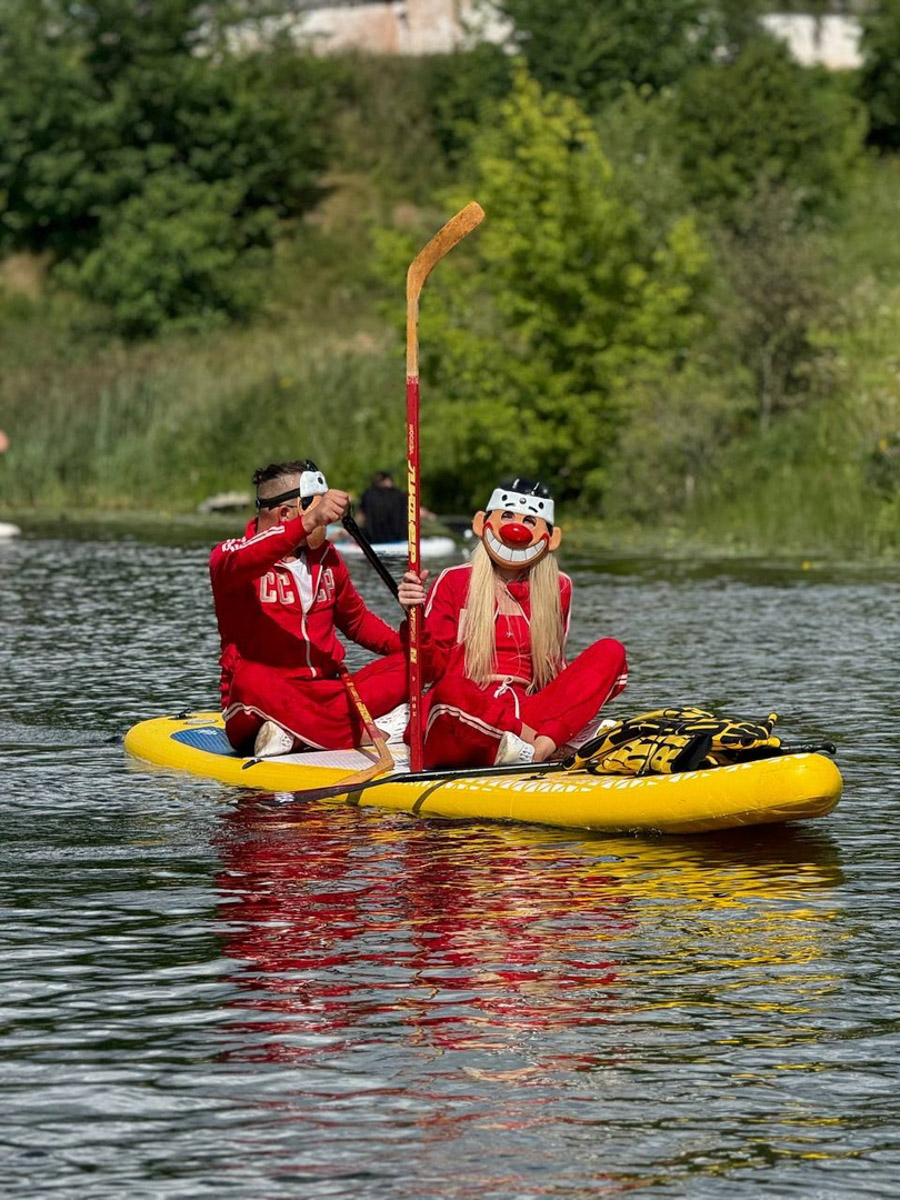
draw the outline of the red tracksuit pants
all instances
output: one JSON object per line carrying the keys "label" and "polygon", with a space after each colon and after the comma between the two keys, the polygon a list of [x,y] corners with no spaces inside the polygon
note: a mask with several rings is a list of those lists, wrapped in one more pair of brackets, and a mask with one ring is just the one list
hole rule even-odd
{"label": "red tracksuit pants", "polygon": [[[231,744],[237,750],[249,750],[260,727],[267,720],[272,720],[309,746],[325,749],[340,749],[359,745],[366,739],[363,724],[341,679],[312,679],[296,676],[289,671],[243,660],[235,669],[229,692],[229,703],[224,712],[226,733]],[[408,698],[407,670],[404,655],[392,654],[372,662],[351,676],[361,699],[373,718],[383,715]]]}
{"label": "red tracksuit pants", "polygon": [[520,735],[523,724],[552,739],[559,748],[582,731],[608,700],[623,690],[628,676],[624,645],[613,639],[601,639],[583,652],[541,691],[528,695],[524,683],[494,681],[482,687],[460,674],[445,674],[425,696],[425,730],[423,760],[426,768],[443,767],[487,766],[494,762],[501,737],[507,731]]}

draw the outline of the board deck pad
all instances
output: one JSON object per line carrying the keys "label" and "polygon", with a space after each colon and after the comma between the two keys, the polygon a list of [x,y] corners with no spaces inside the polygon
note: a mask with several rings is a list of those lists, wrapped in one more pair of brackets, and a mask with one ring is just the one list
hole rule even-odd
{"label": "board deck pad", "polygon": [[[269,760],[287,765],[346,769],[352,771],[363,770],[378,760],[378,754],[373,750],[363,747],[358,749],[349,748],[335,751],[315,750],[278,756]],[[206,724],[186,728],[178,728],[169,735],[173,741],[198,750],[235,759],[243,758],[230,744],[223,728]],[[395,765],[395,772],[408,771],[408,747],[404,744],[389,746]]]}

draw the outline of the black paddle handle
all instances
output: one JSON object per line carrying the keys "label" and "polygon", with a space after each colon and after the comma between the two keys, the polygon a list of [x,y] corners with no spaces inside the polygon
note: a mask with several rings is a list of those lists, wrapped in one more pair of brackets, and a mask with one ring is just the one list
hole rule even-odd
{"label": "black paddle handle", "polygon": [[391,592],[395,599],[399,599],[399,589],[397,583],[375,551],[368,539],[353,518],[351,507],[342,519],[342,525],[356,542],[372,566]]}
{"label": "black paddle handle", "polygon": [[502,775],[536,775],[564,769],[561,760],[536,763],[516,763],[482,768],[444,769],[433,769],[415,773],[399,772],[380,776],[350,787],[340,783],[304,790],[294,790],[292,802],[335,798],[345,795],[356,797],[359,793],[387,783],[448,783],[457,778],[471,778]]}

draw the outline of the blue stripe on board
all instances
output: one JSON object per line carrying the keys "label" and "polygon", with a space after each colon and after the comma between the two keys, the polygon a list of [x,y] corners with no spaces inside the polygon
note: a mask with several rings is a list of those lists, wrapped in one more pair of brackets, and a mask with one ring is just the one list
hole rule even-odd
{"label": "blue stripe on board", "polygon": [[223,729],[213,726],[201,726],[177,731],[171,734],[172,739],[182,744],[211,753],[232,757],[239,757],[231,746]]}

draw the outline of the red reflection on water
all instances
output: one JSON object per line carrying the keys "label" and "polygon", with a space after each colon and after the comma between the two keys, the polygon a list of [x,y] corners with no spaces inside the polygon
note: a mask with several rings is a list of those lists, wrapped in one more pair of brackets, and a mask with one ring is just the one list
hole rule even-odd
{"label": "red reflection on water", "polygon": [[[220,838],[222,911],[228,929],[225,952],[243,964],[233,978],[243,994],[233,1004],[252,1016],[229,1025],[243,1040],[240,1057],[282,1061],[402,1038],[433,1051],[513,1048],[527,1031],[605,1023],[618,976],[608,945],[631,926],[625,915],[626,898],[593,856],[574,853],[564,842],[548,844],[530,831],[380,820],[352,810],[309,808],[290,814],[263,814],[249,804],[229,813]],[[579,1057],[566,1066],[593,1065],[590,1056]]]}

